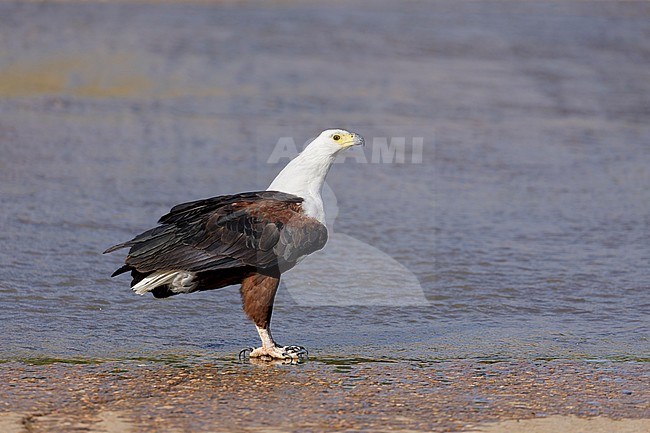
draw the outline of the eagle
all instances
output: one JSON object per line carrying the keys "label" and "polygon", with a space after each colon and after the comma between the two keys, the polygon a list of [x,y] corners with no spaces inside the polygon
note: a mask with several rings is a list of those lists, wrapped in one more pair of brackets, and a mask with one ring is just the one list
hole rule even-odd
{"label": "eagle", "polygon": [[220,196],[179,204],[159,219],[157,226],[138,235],[130,240],[108,248],[104,253],[109,253],[122,248],[130,248],[123,265],[113,273],[112,277],[129,272],[132,278],[131,289],[140,296],[150,292],[155,298],[164,298],[176,295],[239,285],[244,313],[256,326],[262,346],[241,351],[254,358],[304,361],[308,352],[304,347],[296,345],[283,346],[275,342],[272,336],[270,326],[274,300],[281,276],[308,255],[323,248],[328,238],[321,192],[327,174],[339,151],[365,143],[361,135],[341,129],[330,129],[322,132],[282,169],[266,190]]}

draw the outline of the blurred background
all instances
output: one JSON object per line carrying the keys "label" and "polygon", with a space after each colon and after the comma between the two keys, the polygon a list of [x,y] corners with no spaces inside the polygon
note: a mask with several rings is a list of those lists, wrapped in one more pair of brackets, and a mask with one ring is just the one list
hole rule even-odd
{"label": "blurred background", "polygon": [[[480,1],[356,1],[200,2],[3,2],[0,12],[0,359],[38,357],[229,356],[258,338],[241,311],[237,288],[160,300],[132,295],[126,278],[108,278],[124,255],[102,256],[101,251],[148,228],[174,204],[199,198],[265,188],[289,158],[270,158],[279,144],[295,143],[297,149],[325,128],[340,127],[362,133],[368,143],[363,154],[345,158],[329,174],[325,205],[334,242],[289,274],[277,297],[273,326],[279,342],[307,345],[315,356],[359,356],[430,360],[457,358],[528,358],[649,359],[650,248],[650,3],[640,2],[576,1],[556,2]],[[377,149],[395,139],[404,140],[404,163]]]}

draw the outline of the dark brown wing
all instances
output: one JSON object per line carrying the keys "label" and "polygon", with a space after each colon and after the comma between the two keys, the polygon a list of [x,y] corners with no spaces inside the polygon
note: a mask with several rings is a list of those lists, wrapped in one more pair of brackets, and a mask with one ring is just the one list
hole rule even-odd
{"label": "dark brown wing", "polygon": [[114,275],[134,269],[143,274],[160,270],[184,270],[196,272],[210,271],[245,266],[250,266],[260,269],[276,269],[283,271],[293,266],[299,258],[322,248],[327,241],[327,230],[320,222],[303,214],[301,206],[302,198],[287,194],[270,191],[264,191],[217,197],[178,205],[158,221],[161,225],[139,235],[132,240],[109,248],[106,253],[125,247],[131,247],[125,263]]}

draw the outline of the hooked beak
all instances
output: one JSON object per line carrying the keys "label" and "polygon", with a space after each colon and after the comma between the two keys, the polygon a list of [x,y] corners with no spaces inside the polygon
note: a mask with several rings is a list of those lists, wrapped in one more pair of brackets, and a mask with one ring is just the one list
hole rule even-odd
{"label": "hooked beak", "polygon": [[354,133],[351,134],[351,138],[352,142],[351,141],[350,146],[361,145],[361,146],[365,146],[365,141],[363,137],[360,134]]}

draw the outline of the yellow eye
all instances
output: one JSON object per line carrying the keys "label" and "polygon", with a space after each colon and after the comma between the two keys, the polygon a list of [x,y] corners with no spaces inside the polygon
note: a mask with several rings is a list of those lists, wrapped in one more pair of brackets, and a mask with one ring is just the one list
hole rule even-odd
{"label": "yellow eye", "polygon": [[341,138],[341,136],[337,134],[334,134],[336,135],[332,135],[334,136],[332,137],[334,141],[339,141]]}

